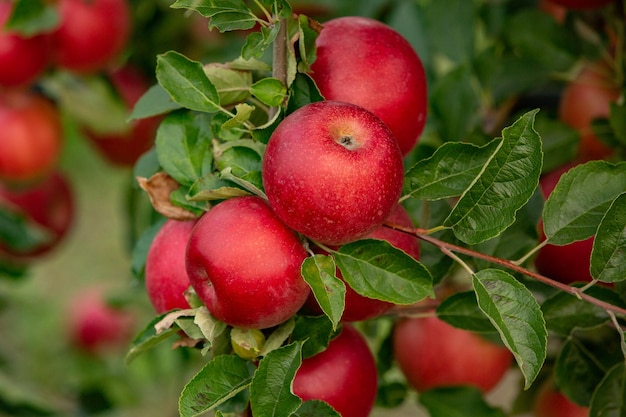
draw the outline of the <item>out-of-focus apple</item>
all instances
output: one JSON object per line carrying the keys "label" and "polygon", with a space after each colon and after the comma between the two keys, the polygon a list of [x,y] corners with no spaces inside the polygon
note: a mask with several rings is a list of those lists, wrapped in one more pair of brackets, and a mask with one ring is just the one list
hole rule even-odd
{"label": "out-of-focus apple", "polygon": [[533,411],[535,417],[589,417],[589,408],[580,406],[571,401],[561,392],[557,389],[551,381],[547,381],[540,389],[535,400]]}
{"label": "out-of-focus apple", "polygon": [[280,219],[290,227],[315,241],[329,245],[340,245],[362,238],[381,225],[388,216],[400,197],[404,177],[402,158],[398,145],[390,131],[382,121],[372,113],[356,105],[331,101],[322,101],[303,106],[285,118],[274,131],[268,143],[263,162],[263,182],[270,205]]}
{"label": "out-of-focus apple", "polygon": [[609,4],[613,0],[550,0],[548,1],[571,9],[588,9],[599,8]]}

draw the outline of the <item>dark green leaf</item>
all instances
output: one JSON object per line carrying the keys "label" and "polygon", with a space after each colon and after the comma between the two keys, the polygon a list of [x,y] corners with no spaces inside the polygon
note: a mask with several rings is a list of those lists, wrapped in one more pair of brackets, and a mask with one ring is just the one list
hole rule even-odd
{"label": "dark green leaf", "polygon": [[8,206],[4,202],[0,208],[0,241],[6,247],[18,252],[26,252],[44,246],[50,242],[53,237],[50,231],[30,220],[21,212]]}
{"label": "dark green leaf", "polygon": [[431,389],[420,393],[418,400],[428,411],[431,417],[465,417],[470,416],[493,417],[506,417],[505,413],[500,409],[494,407],[488,404],[484,398],[481,391],[474,387],[465,386],[461,387],[450,387]]}
{"label": "dark green leaf", "polygon": [[516,212],[529,201],[536,189],[541,171],[542,155],[540,139],[533,127],[534,117],[537,110],[526,113],[512,125],[503,130],[503,138],[495,152],[485,165],[479,176],[463,194],[445,222],[445,226],[451,227],[459,239],[469,244],[477,244],[500,234],[515,221]]}
{"label": "dark green leaf", "polygon": [[614,200],[607,211],[600,224],[595,238],[591,258],[591,273],[594,278],[604,282],[614,282],[626,280],[626,193],[623,193]]}
{"label": "dark green leaf", "polygon": [[610,116],[609,121],[612,132],[616,139],[617,143],[624,147],[626,146],[626,105],[623,103],[619,103],[611,102],[610,105]]}
{"label": "dark green leaf", "polygon": [[452,295],[446,298],[437,308],[436,312],[438,317],[452,326],[474,332],[483,333],[492,333],[497,332],[490,320],[478,306],[476,296],[473,291],[464,291]]}
{"label": "dark green leaf", "polygon": [[543,214],[544,231],[550,243],[557,245],[565,245],[578,240],[584,240],[594,235],[602,219],[614,200],[626,190],[626,162],[614,164],[604,161],[591,161],[584,164],[578,165],[562,175],[559,181],[545,203]]}
{"label": "dark green leaf", "polygon": [[218,92],[205,73],[201,63],[194,61],[175,51],[170,51],[157,56],[157,61],[156,76],[159,83],[168,93],[173,101],[189,109],[204,112],[216,112],[220,110],[220,104]]}
{"label": "dark green leaf", "polygon": [[155,144],[160,165],[164,170],[178,182],[185,185],[193,185],[198,179],[211,172],[213,160],[211,134],[209,127],[210,115],[194,113],[185,111],[179,111],[171,114],[163,120],[158,129]]}
{"label": "dark green leaf", "polygon": [[344,310],[346,287],[344,282],[336,276],[336,266],[332,257],[324,255],[315,255],[306,258],[301,267],[303,278],[309,285],[317,302],[322,310],[331,321],[333,325],[333,329],[336,329]]}
{"label": "dark green leaf", "polygon": [[190,201],[195,201],[199,202],[204,201],[223,200],[234,197],[249,195],[251,193],[243,189],[228,181],[219,178],[214,174],[209,174],[197,180],[190,188],[186,197]]}
{"label": "dark green leaf", "polygon": [[331,339],[335,333],[331,322],[325,315],[316,317],[312,317],[300,315],[296,317],[296,325],[292,334],[292,341],[298,341],[303,342],[302,352],[303,358],[309,358],[326,349]]}
{"label": "dark green leaf", "polygon": [[21,34],[25,36],[30,36],[52,30],[59,24],[59,15],[56,7],[43,0],[16,0],[11,14],[6,24],[7,29]]}
{"label": "dark green leaf", "polygon": [[215,357],[202,368],[187,384],[182,391],[179,401],[179,412],[181,417],[192,417],[201,415],[220,406],[250,386],[254,373],[254,367],[251,362],[242,359],[235,355],[221,355]]}
{"label": "dark green leaf", "polygon": [[287,112],[288,114],[299,108],[311,103],[324,100],[324,99],[312,78],[304,73],[297,73],[294,81],[291,86],[291,94],[288,101],[288,108]]}
{"label": "dark green leaf", "polygon": [[295,342],[271,352],[260,361],[250,387],[252,412],[255,417],[280,417],[289,416],[297,410],[303,402],[291,392],[291,385],[296,373],[302,362],[302,342]]}
{"label": "dark green leaf", "polygon": [[383,240],[364,239],[342,246],[338,252],[332,252],[335,260],[342,273],[343,278],[349,286],[361,295],[397,304],[411,304],[433,295],[432,278],[426,268],[419,262],[412,257]]}
{"label": "dark green leaf", "polygon": [[480,173],[484,166],[498,148],[500,141],[496,139],[481,147],[469,143],[455,142],[448,142],[439,147],[432,156],[413,165],[405,174],[403,194],[421,200],[435,200],[459,196],[468,188]]}
{"label": "dark green leaf", "polygon": [[147,255],[153,240],[155,236],[165,222],[164,218],[146,229],[135,243],[131,256],[131,270],[136,278],[142,277],[144,272]]}
{"label": "dark green leaf", "polygon": [[544,114],[539,113],[536,117],[535,128],[540,135],[542,140],[542,147],[544,154],[544,161],[542,169],[542,173],[546,173],[558,168],[571,161],[575,158],[580,140],[578,131],[560,121],[548,117]]}
{"label": "dark green leaf", "polygon": [[178,0],[170,7],[175,8],[185,8],[193,10],[210,19],[209,28],[216,28],[221,32],[236,30],[245,30],[253,28],[257,22],[257,18],[247,6],[243,0]]}
{"label": "dark green leaf", "polygon": [[310,67],[316,59],[316,48],[315,43],[316,39],[319,34],[316,30],[312,28],[310,19],[306,16],[301,14],[298,17],[299,40],[298,38],[299,55],[301,59],[299,71],[305,73],[310,71]]}
{"label": "dark green leaf", "polygon": [[473,284],[479,306],[497,329],[503,342],[513,354],[525,379],[525,387],[529,388],[543,366],[547,353],[547,332],[544,319],[539,305],[531,292],[511,275],[504,271],[493,269],[485,269],[473,275]]}
{"label": "dark green leaf", "polygon": [[304,402],[303,402],[295,413],[290,416],[295,417],[340,417],[342,416],[327,403],[323,401],[319,400],[309,400]]}
{"label": "dark green leaf", "polygon": [[428,2],[421,12],[424,17],[425,35],[431,51],[436,51],[455,63],[468,62],[474,52],[476,28],[476,14],[475,3],[470,1],[446,0],[438,0],[432,2]]}
{"label": "dark green leaf", "polygon": [[569,337],[562,347],[556,360],[554,373],[556,382],[560,391],[577,404],[584,406],[589,406],[593,392],[604,376],[604,371],[592,353],[579,341]]}
{"label": "dark green leaf", "polygon": [[592,397],[589,413],[589,417],[623,417],[626,413],[626,406],[625,402],[626,398],[626,376],[625,378],[626,367],[623,362],[614,366],[605,376],[596,389]]}
{"label": "dark green leaf", "polygon": [[398,382],[381,382],[379,384],[376,401],[376,406],[387,408],[393,408],[398,407],[406,400],[409,390],[406,384]]}

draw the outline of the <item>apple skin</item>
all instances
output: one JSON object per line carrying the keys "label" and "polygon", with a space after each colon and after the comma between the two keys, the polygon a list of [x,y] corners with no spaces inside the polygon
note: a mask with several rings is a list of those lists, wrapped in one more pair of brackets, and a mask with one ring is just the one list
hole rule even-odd
{"label": "apple skin", "polygon": [[186,268],[186,252],[187,244],[196,221],[194,220],[182,221],[168,219],[154,237],[146,258],[145,273],[145,283],[147,294],[156,313],[160,314],[175,309],[186,309],[190,307],[183,293],[189,288],[190,283]]}
{"label": "apple skin", "polygon": [[[345,306],[341,321],[346,322],[352,322],[366,320],[376,318],[388,311],[394,304],[380,300],[369,298],[359,294],[346,284]],[[419,260],[420,252],[419,240],[414,236],[395,230],[385,226],[381,226],[364,238],[369,238],[385,240],[397,248],[402,250],[414,258]],[[387,220],[388,222],[402,226],[410,227],[414,227],[413,221],[406,210],[402,205],[397,204],[393,209]],[[324,313],[319,306],[313,294],[311,293],[304,307],[304,312],[308,314],[320,315]],[[337,268],[337,277],[343,280],[340,270]]]}
{"label": "apple skin", "polygon": [[559,117],[563,122],[577,130],[580,135],[580,143],[577,157],[582,161],[605,159],[613,154],[613,150],[595,135],[592,128],[592,120],[598,118],[608,118],[610,114],[610,104],[616,102],[620,95],[620,90],[612,83],[607,69],[599,64],[588,64],[583,68],[574,81],[567,85],[563,91],[559,103]]}
{"label": "apple skin", "polygon": [[132,18],[130,6],[127,0],[59,0],[58,7],[60,18],[60,23],[58,27],[52,34],[53,59],[58,66],[77,73],[94,73],[102,70],[116,58],[126,46],[131,32],[131,22]]}
{"label": "apple skin", "polygon": [[363,336],[353,327],[348,324],[343,324],[341,334],[331,341],[326,350],[314,356],[304,359],[293,380],[293,393],[305,401],[310,400],[322,400],[328,403],[344,417],[368,417],[374,405],[377,392],[377,372],[375,360]]}
{"label": "apple skin", "polygon": [[27,37],[20,34],[8,31],[4,26],[10,17],[12,10],[12,2],[8,0],[0,0],[0,86],[10,88],[19,87],[23,88],[28,86],[35,82],[38,78],[46,69],[50,61],[49,50],[49,37],[45,34],[39,34]]}
{"label": "apple skin", "polygon": [[[97,134],[87,130],[86,135],[101,155],[105,157],[110,163],[120,166],[133,166],[139,158],[143,154],[151,148],[154,142],[159,124],[163,118],[159,116],[155,116],[131,121],[128,129],[125,133],[106,135]],[[114,89],[128,108],[129,113],[144,93],[149,89],[150,85],[146,77],[134,67],[125,66],[108,72],[108,77]]]}
{"label": "apple skin", "polygon": [[580,406],[571,401],[561,392],[555,387],[551,381],[548,381],[548,383],[544,383],[537,395],[533,408],[534,416],[537,417],[589,417],[589,408]]}
{"label": "apple skin", "polygon": [[325,99],[352,103],[370,110],[386,123],[396,138],[403,154],[408,154],[415,146],[423,130],[427,115],[427,82],[422,62],[411,45],[398,32],[381,22],[365,17],[348,16],[333,19],[324,23],[323,28],[316,41],[316,60],[311,66],[311,75]]}
{"label": "apple skin", "polygon": [[84,353],[94,356],[103,356],[115,352],[123,351],[128,345],[133,337],[136,319],[135,315],[128,309],[114,307],[107,302],[103,288],[86,288],[77,293],[73,298],[69,300],[67,315],[67,322],[68,336],[71,346]]}
{"label": "apple skin", "polygon": [[263,199],[253,196],[231,198],[219,203],[199,219],[189,239],[186,255],[186,269],[192,286],[199,298],[216,318],[234,327],[263,329],[277,325],[293,316],[302,307],[311,290],[302,277],[300,270],[307,253],[297,234],[282,223]]}
{"label": "apple skin", "polygon": [[74,193],[69,180],[61,171],[55,171],[42,181],[27,188],[10,188],[0,183],[0,206],[10,206],[21,213],[32,222],[45,229],[50,235],[50,239],[44,244],[25,252],[10,248],[0,242],[0,256],[18,261],[28,261],[48,253],[60,244],[71,228],[75,217],[75,208]]}
{"label": "apple skin", "polygon": [[35,93],[15,90],[4,92],[0,97],[0,153],[0,180],[12,183],[22,183],[35,182],[44,177],[54,169],[61,151],[63,142],[63,131],[61,121],[56,107],[44,97]]}
{"label": "apple skin", "polygon": [[599,8],[609,4],[613,0],[549,0],[550,2],[572,9],[588,9]]}
{"label": "apple skin", "polygon": [[[590,259],[593,246],[594,238],[591,237],[587,239],[560,246],[556,245],[548,244],[541,248],[538,252],[534,262],[535,267],[540,274],[566,284],[571,284],[575,282],[589,282],[593,280],[590,270]],[[547,198],[553,190],[562,175],[577,164],[575,163],[569,163],[543,175],[540,180],[540,187],[545,198]],[[541,223],[539,227],[540,241],[546,240]]]}
{"label": "apple skin", "polygon": [[403,182],[403,161],[398,145],[390,131],[381,120],[372,113],[356,105],[331,101],[322,101],[303,106],[285,118],[274,131],[266,148],[262,171],[264,188],[271,207],[279,218],[290,227],[315,241],[328,245],[341,245],[364,237],[382,224],[400,198]]}
{"label": "apple skin", "polygon": [[393,333],[393,348],[395,359],[410,385],[418,391],[425,391],[433,388],[458,385],[472,385],[487,393],[500,382],[512,363],[513,356],[506,347],[492,343],[469,331],[453,327],[435,316],[401,318],[396,324]]}

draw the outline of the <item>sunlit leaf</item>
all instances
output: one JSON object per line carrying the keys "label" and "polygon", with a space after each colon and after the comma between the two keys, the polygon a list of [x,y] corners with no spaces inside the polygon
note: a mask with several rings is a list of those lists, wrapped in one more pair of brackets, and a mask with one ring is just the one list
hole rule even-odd
{"label": "sunlit leaf", "polygon": [[315,255],[306,258],[302,265],[302,276],[309,285],[317,302],[322,310],[331,321],[334,329],[336,328],[343,313],[345,305],[345,299],[346,287],[344,282],[336,276],[336,266],[332,257],[324,255]]}

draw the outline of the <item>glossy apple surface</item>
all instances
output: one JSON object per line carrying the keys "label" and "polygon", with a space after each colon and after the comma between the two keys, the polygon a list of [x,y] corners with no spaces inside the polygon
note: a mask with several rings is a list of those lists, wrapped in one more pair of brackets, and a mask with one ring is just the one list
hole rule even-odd
{"label": "glossy apple surface", "polygon": [[589,9],[602,7],[609,4],[613,0],[548,0],[551,2],[572,9]]}
{"label": "glossy apple surface", "polygon": [[[341,321],[350,322],[372,319],[381,315],[388,311],[394,304],[387,302],[362,296],[348,286],[346,286],[345,306]],[[416,237],[384,226],[381,226],[364,238],[371,238],[385,240],[397,248],[402,250],[416,259],[419,259],[420,252],[419,241]],[[414,227],[412,220],[403,205],[397,204],[393,209],[387,221],[401,226]],[[312,293],[310,294],[305,307],[305,313],[319,315],[323,313]],[[343,279],[341,272],[337,268],[337,276],[341,279]]]}
{"label": "glossy apple surface", "polygon": [[147,294],[155,310],[159,314],[175,309],[186,309],[190,307],[183,293],[189,288],[190,283],[186,268],[186,249],[188,241],[196,221],[181,221],[168,219],[155,236],[147,255],[145,269],[145,283]]}
{"label": "glossy apple surface", "polygon": [[90,73],[102,70],[120,54],[127,44],[131,30],[131,12],[128,0],[59,0],[58,7],[60,18],[60,25],[52,34],[52,46],[55,63],[59,66],[72,71],[83,73]]}
{"label": "glossy apple surface", "polygon": [[8,0],[0,0],[0,86],[5,87],[24,87],[33,83],[44,71],[47,67],[49,62],[49,48],[48,37],[43,34],[27,36],[10,31],[4,27],[12,12],[12,2]]}
{"label": "glossy apple surface", "polygon": [[27,188],[10,188],[0,183],[0,205],[7,209],[21,214],[30,222],[43,229],[48,235],[48,239],[43,243],[35,247],[22,251],[11,247],[10,243],[0,243],[0,253],[12,258],[25,260],[34,257],[43,255],[58,246],[70,230],[75,216],[75,204],[73,191],[69,180],[60,171],[55,171],[43,181]]}
{"label": "glossy apple surface", "polygon": [[112,306],[107,301],[105,292],[99,288],[88,288],[79,292],[69,301],[68,310],[67,328],[71,345],[79,350],[92,355],[101,355],[124,350],[129,344],[134,332],[135,320],[134,314],[129,310]]}
{"label": "glossy apple surface", "polygon": [[427,113],[427,86],[425,73],[421,60],[407,40],[392,28],[378,21],[363,17],[348,16],[335,19],[323,23],[323,28],[316,41],[317,57],[311,68],[311,75],[325,99],[352,103],[370,110],[386,123],[396,138],[404,155],[410,152],[416,144],[425,124]]}
{"label": "glossy apple surface", "polygon": [[[561,246],[548,244],[541,248],[538,252],[534,262],[537,272],[543,275],[563,283],[570,284],[577,282],[588,282],[592,280],[590,269],[590,259],[593,246],[594,238],[593,237]],[[540,180],[540,187],[545,198],[547,198],[553,190],[558,182],[561,176],[576,165],[573,163],[569,163],[543,175]],[[540,240],[546,240],[541,223],[540,225]]]}
{"label": "glossy apple surface", "polygon": [[18,183],[24,183],[38,180],[47,175],[55,167],[62,148],[63,136],[61,121],[56,107],[45,98],[37,94],[23,91],[5,91],[0,97],[0,180]]}
{"label": "glossy apple surface", "polygon": [[340,335],[331,341],[327,349],[319,354],[303,360],[302,364],[297,372],[293,382],[293,392],[303,400],[322,400],[328,403],[344,417],[367,417],[372,409],[375,401],[377,390],[377,371],[374,358],[364,338],[358,331],[348,324],[344,324]]}
{"label": "glossy apple surface", "polygon": [[610,114],[610,104],[616,102],[620,95],[620,91],[611,81],[610,73],[602,66],[595,64],[589,64],[583,68],[575,80],[566,86],[562,93],[559,104],[559,116],[562,121],[577,130],[580,135],[580,142],[578,154],[581,161],[604,159],[612,154],[613,150],[596,136],[592,128],[592,121],[597,118],[608,118]]}
{"label": "glossy apple surface", "polygon": [[[119,134],[103,135],[87,131],[87,136],[99,152],[111,163],[122,166],[133,166],[139,158],[143,154],[151,148],[155,140],[156,132],[162,117],[155,116],[131,121],[129,128],[126,132]],[[129,115],[137,101],[151,87],[146,77],[134,67],[126,66],[108,72],[108,77],[115,91],[123,101],[127,107]]]}
{"label": "glossy apple surface", "polygon": [[512,362],[513,356],[506,347],[490,342],[474,333],[451,326],[435,316],[415,318],[405,318],[398,321],[393,334],[393,352],[398,365],[410,384],[418,391],[424,391],[433,388],[460,385],[472,385],[485,392],[490,391],[501,381]]}
{"label": "glossy apple surface", "polygon": [[391,133],[381,120],[372,113],[356,105],[331,101],[323,101],[304,106],[287,116],[278,126],[268,142],[263,162],[263,182],[270,205],[280,219],[293,229],[314,240],[329,245],[340,245],[364,237],[382,224],[399,199],[403,183],[402,155],[396,142]]}
{"label": "glossy apple surface", "polygon": [[218,204],[200,218],[189,239],[186,257],[186,266],[191,285],[200,299],[215,317],[230,325],[243,328],[267,328],[281,323],[295,314],[305,302],[310,290],[300,273],[301,264],[308,255],[298,236],[278,219],[263,198],[249,196],[232,198]]}
{"label": "glossy apple surface", "polygon": [[550,382],[544,383],[537,395],[533,408],[534,414],[535,417],[589,417],[589,408],[580,406],[571,401]]}

